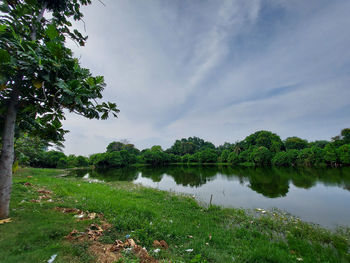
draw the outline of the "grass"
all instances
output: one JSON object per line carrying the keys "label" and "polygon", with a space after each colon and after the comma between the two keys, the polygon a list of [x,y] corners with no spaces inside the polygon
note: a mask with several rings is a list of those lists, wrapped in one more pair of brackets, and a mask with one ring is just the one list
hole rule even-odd
{"label": "grass", "polygon": [[[57,177],[65,171],[50,169],[38,169],[26,168],[18,171],[14,178],[11,206],[11,217],[13,222],[0,226],[0,262],[46,262],[54,254],[58,255],[54,262],[95,262],[94,257],[87,252],[88,242],[70,243],[63,238],[74,229],[83,231],[92,221],[77,221],[71,214],[64,214],[54,210],[53,207],[69,207],[104,214],[106,220],[114,226],[101,238],[101,242],[112,243],[116,239],[124,239],[128,233],[140,245],[146,247],[152,256],[164,262],[240,262],[248,263],[319,262],[350,262],[349,248],[350,244],[350,229],[344,228],[332,232],[323,228],[305,223],[297,219],[275,211],[263,213],[257,211],[255,216],[242,209],[224,209],[214,206],[208,209],[201,207],[192,198],[122,182],[106,183],[90,183],[74,178]],[[27,201],[38,197],[35,187],[44,188],[54,191],[53,202],[32,203]],[[165,240],[169,245],[169,249],[154,254],[152,244],[154,240]],[[139,262],[126,254],[122,262]],[[33,187],[24,186],[26,182],[32,183]],[[186,252],[190,248],[193,252]]]}

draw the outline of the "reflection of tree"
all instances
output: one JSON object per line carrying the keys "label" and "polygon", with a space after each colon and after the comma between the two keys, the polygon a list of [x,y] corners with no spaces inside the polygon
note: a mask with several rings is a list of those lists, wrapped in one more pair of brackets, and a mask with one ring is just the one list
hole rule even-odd
{"label": "reflection of tree", "polygon": [[95,169],[90,173],[90,177],[93,178],[109,182],[114,181],[131,181],[136,180],[138,176],[138,172],[136,168],[128,167],[130,168],[120,168],[100,169]]}
{"label": "reflection of tree", "polygon": [[68,176],[81,177],[85,176],[87,173],[91,173],[92,170],[90,169],[72,169],[74,170],[70,170],[70,173],[69,171]]}
{"label": "reflection of tree", "polygon": [[250,188],[258,193],[262,194],[267,197],[273,198],[285,196],[288,192],[289,188],[289,181],[288,177],[283,176],[283,174],[277,173],[272,169],[258,168],[256,169],[249,169],[249,175],[248,173],[250,184]]}
{"label": "reflection of tree", "polygon": [[141,172],[143,178],[144,177],[152,179],[153,182],[159,182],[161,181],[163,176],[167,171],[167,167],[165,166],[156,167],[154,166],[144,166],[146,167],[142,167],[138,170]]}
{"label": "reflection of tree", "polygon": [[142,177],[146,177],[151,179],[155,182],[161,181],[162,177],[166,174],[172,177],[176,183],[185,186],[197,187],[204,184],[208,182],[208,180],[216,175],[218,171],[216,166],[189,166],[185,165],[183,166],[175,165],[170,166],[160,167],[157,168],[155,167],[144,167],[141,169],[142,173]]}
{"label": "reflection of tree", "polygon": [[216,176],[217,172],[218,172],[217,167],[218,166],[176,166],[178,167],[173,166],[167,173],[168,175],[172,176],[177,184],[180,184],[184,186],[188,186],[188,185],[192,187],[195,186],[197,187],[206,184],[211,179]]}
{"label": "reflection of tree", "polygon": [[148,166],[137,168],[127,168],[105,169],[92,170],[82,169],[72,171],[70,175],[81,177],[89,173],[91,178],[107,181],[132,181],[136,179],[141,171],[142,177],[150,178],[154,182],[160,182],[165,174],[172,177],[177,184],[185,186],[198,187],[214,179],[218,174],[224,176],[228,180],[237,177],[242,185],[245,181],[249,181],[251,189],[267,197],[274,198],[284,196],[288,193],[289,187],[289,182],[293,183],[296,187],[308,189],[314,186],[318,182],[328,185],[337,186],[350,191],[350,167],[338,168],[250,168],[212,165],[210,166],[174,165],[170,166],[154,167]]}

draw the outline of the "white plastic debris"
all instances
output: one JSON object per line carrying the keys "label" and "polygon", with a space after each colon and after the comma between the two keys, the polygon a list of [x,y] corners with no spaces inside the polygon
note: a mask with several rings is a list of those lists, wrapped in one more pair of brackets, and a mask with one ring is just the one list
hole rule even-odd
{"label": "white plastic debris", "polygon": [[160,251],[160,249],[158,248],[154,250],[154,253],[159,253]]}
{"label": "white plastic debris", "polygon": [[193,252],[193,249],[188,249],[184,251],[191,253],[189,252]]}
{"label": "white plastic debris", "polygon": [[46,262],[49,263],[53,263],[57,256],[57,254],[52,255],[51,258]]}

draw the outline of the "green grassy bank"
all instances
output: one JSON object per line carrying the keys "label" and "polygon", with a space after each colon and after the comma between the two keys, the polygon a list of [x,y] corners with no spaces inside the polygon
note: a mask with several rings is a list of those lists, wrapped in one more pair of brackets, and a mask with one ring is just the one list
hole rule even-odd
{"label": "green grassy bank", "polygon": [[[64,238],[74,229],[82,231],[93,222],[99,224],[101,219],[79,221],[72,214],[62,213],[54,209],[55,207],[76,208],[89,212],[102,213],[104,217],[112,226],[99,240],[104,243],[112,243],[117,239],[125,240],[125,235],[129,235],[140,245],[147,248],[150,255],[162,262],[244,262],[249,263],[282,262],[350,262],[349,248],[350,244],[350,229],[341,229],[331,232],[325,229],[310,225],[281,213],[267,212],[257,212],[255,217],[240,209],[222,209],[218,207],[204,208],[200,206],[191,198],[134,185],[130,183],[90,183],[74,178],[58,177],[65,171],[49,169],[21,169],[14,175],[13,191],[11,203],[11,214],[12,222],[0,225],[0,262],[47,262],[52,255],[58,254],[54,262],[96,262],[94,256],[88,252],[89,241],[71,242]],[[38,199],[38,189],[46,189],[53,192],[49,201],[31,202]],[[154,240],[165,240],[170,247],[155,254],[152,244]],[[140,262],[131,254],[126,253],[120,262]]]}

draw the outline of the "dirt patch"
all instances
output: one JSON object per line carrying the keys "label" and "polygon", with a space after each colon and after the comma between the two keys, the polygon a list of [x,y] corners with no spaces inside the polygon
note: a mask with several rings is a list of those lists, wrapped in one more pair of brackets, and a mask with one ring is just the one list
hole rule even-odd
{"label": "dirt patch", "polygon": [[96,256],[96,258],[97,262],[102,263],[111,263],[117,261],[122,257],[121,254],[110,249],[113,247],[113,244],[103,244],[99,242],[94,242],[89,248],[89,252]]}
{"label": "dirt patch", "polygon": [[71,241],[76,241],[80,242],[85,241],[90,241],[91,243],[89,250],[95,256],[98,263],[111,263],[116,261],[122,257],[121,252],[124,251],[132,253],[139,258],[141,263],[157,263],[158,261],[149,255],[146,249],[141,246],[136,244],[134,240],[130,238],[124,241],[117,240],[112,244],[105,244],[98,241],[103,235],[104,231],[105,231],[112,226],[104,221],[101,226],[97,224],[92,224],[87,228],[85,232],[79,232],[75,229],[68,234],[65,238]]}

